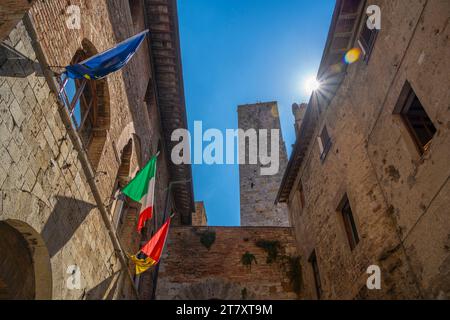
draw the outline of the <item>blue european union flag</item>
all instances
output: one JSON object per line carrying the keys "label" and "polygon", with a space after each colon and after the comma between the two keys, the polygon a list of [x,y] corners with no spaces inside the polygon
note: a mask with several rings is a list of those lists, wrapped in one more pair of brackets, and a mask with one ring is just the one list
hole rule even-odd
{"label": "blue european union flag", "polygon": [[84,78],[89,79],[101,79],[109,74],[118,70],[125,66],[135,53],[145,38],[145,37],[149,31],[146,30],[120,43],[116,46],[79,63],[74,65],[70,65],[66,67],[66,73],[69,78],[76,79],[80,79]]}

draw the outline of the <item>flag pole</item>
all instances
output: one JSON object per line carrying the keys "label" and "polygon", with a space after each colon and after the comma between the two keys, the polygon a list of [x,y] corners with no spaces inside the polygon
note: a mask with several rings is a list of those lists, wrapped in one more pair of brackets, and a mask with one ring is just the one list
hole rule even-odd
{"label": "flag pole", "polygon": [[[135,276],[134,286],[137,288],[139,288],[140,280],[140,274]],[[158,158],[160,154],[160,150],[158,150],[148,161],[146,165],[154,158]],[[139,245],[140,247],[147,241],[143,240],[145,236],[145,235],[141,233],[141,239]],[[140,258],[141,250],[142,249],[139,249],[135,256],[139,259]],[[126,196],[121,190],[118,196]],[[156,215],[154,215],[155,223],[156,221]],[[136,173],[135,177],[137,175]],[[155,178],[156,180],[156,175]]]}
{"label": "flag pole", "polygon": [[[172,188],[174,185],[187,183],[191,181],[191,179],[186,180],[174,181],[173,181],[169,183],[167,190],[165,203],[165,207],[163,219],[163,223],[167,222],[166,221],[167,213],[169,210],[169,204],[170,196]],[[160,263],[158,263],[154,271],[153,282],[152,294],[152,298],[150,299],[154,300],[156,296],[156,292],[157,282],[159,270]],[[173,212],[170,217],[172,218],[175,214]]]}

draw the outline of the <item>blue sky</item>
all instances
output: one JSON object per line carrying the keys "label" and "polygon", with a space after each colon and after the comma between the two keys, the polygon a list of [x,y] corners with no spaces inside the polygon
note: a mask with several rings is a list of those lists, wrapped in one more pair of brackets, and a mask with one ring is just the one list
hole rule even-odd
{"label": "blue sky", "polygon": [[[291,106],[293,102],[307,102],[309,97],[304,88],[304,83],[307,78],[315,76],[321,59],[335,2],[333,0],[178,0],[178,8],[184,81],[189,128],[193,133],[193,121],[203,120],[203,129],[216,128],[221,130],[237,128],[237,106],[241,104],[278,100],[283,135],[289,155],[295,139]],[[216,226],[236,226],[240,224],[239,209],[239,169],[237,165],[193,165],[194,187],[195,199],[204,201],[208,217],[208,224]]]}

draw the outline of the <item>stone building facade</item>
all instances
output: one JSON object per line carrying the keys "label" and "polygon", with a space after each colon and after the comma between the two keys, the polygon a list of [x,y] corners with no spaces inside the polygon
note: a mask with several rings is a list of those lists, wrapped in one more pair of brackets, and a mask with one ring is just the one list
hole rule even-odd
{"label": "stone building facade", "polygon": [[208,222],[207,221],[207,215],[205,205],[203,201],[199,201],[195,202],[195,211],[192,216],[192,225],[195,226],[207,226]]}
{"label": "stone building facade", "polygon": [[[301,257],[304,283],[301,296],[308,299],[357,299],[450,298],[450,213],[449,209],[450,191],[449,179],[450,139],[450,84],[449,43],[450,30],[449,26],[450,6],[448,1],[403,1],[399,0],[359,1],[342,0],[337,2],[318,78],[321,82],[321,88],[314,92],[303,117],[298,117],[299,134],[277,197],[278,202],[289,203],[290,215]],[[381,30],[370,31],[366,26],[365,10],[371,3],[381,7],[382,21]],[[367,270],[372,264],[381,268],[381,290],[369,290],[366,285],[368,277]],[[362,55],[359,61],[349,65],[342,64],[344,53],[355,47],[362,47]]]}
{"label": "stone building facade", "polygon": [[258,138],[258,148],[255,150],[260,150],[260,130],[267,130],[267,135],[268,153],[271,154],[271,130],[279,130],[279,165],[278,172],[274,175],[261,175],[261,169],[262,165],[258,156],[256,163],[251,163],[249,152],[251,152],[248,138],[240,137],[239,142],[239,152],[245,152],[246,161],[245,164],[240,164],[239,168],[240,186],[240,208],[241,226],[289,226],[288,212],[287,207],[283,202],[275,206],[275,200],[280,183],[287,164],[287,155],[284,142],[282,136],[277,102],[270,102],[245,105],[238,106],[238,127],[247,133],[254,128]]}
{"label": "stone building facade", "polygon": [[[163,222],[167,188],[171,180],[186,180],[173,188],[168,199],[171,209],[176,212],[173,225],[190,224],[194,208],[190,165],[176,166],[170,160],[171,143],[168,139],[174,127],[187,127],[186,121],[175,1],[132,0],[96,1],[71,1],[55,0],[51,1],[35,1],[22,20],[9,29],[2,23],[1,40],[8,48],[0,47],[0,236],[2,259],[0,263],[0,298],[75,299],[131,299],[152,297],[154,273],[149,272],[137,279],[125,254],[135,252]],[[79,130],[71,120],[67,109],[57,97],[58,87],[52,71],[69,64],[78,56],[86,57],[105,50],[145,29],[153,31],[127,66],[103,80],[89,82],[89,91],[80,102],[82,110],[90,101],[94,115],[88,114],[92,128]],[[135,230],[140,205],[116,196],[118,192],[159,149],[155,196],[155,216],[140,236]],[[74,17],[66,10],[70,4],[80,8],[80,28],[68,28],[68,20]],[[1,5],[2,15],[8,6]]]}
{"label": "stone building facade", "polygon": [[[166,244],[166,250],[162,257],[159,275],[156,298],[163,299],[202,300],[219,299],[223,300],[286,299],[297,299],[295,287],[298,281],[297,274],[291,270],[298,267],[295,241],[291,228],[263,227],[187,227],[181,226],[172,228]],[[280,244],[275,258],[268,261],[268,253],[266,244]]]}

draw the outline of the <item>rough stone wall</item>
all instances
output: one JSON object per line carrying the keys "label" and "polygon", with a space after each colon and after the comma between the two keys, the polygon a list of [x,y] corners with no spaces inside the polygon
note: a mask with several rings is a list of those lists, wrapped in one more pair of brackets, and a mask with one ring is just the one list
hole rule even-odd
{"label": "rough stone wall", "polygon": [[[162,256],[156,295],[157,299],[196,299],[201,300],[216,299],[233,300],[248,299],[297,299],[296,295],[291,284],[291,279],[287,274],[290,265],[282,263],[284,255],[293,257],[297,255],[291,228],[243,227],[173,227],[170,231],[166,245],[166,249]],[[281,245],[277,260],[271,263],[266,262],[267,252],[255,244],[259,240],[272,241],[278,241]],[[200,240],[206,235],[215,233],[215,240],[208,249]],[[252,266],[242,264],[242,258],[245,253],[253,254],[257,262],[252,260]]]}
{"label": "rough stone wall", "polygon": [[[162,144],[161,123],[158,109],[154,99],[150,99],[153,103],[146,103],[146,97],[147,89],[152,77],[147,38],[137,53],[126,67],[121,71],[108,76],[109,91],[115,93],[110,102],[112,126],[109,131],[98,171],[108,172],[108,175],[99,175],[98,182],[103,197],[110,202],[111,190],[115,181],[118,164],[116,159],[115,152],[120,153],[123,148],[132,135],[136,136],[140,146],[140,160],[133,162],[143,165],[157,152],[158,144]],[[122,0],[114,1],[83,1],[75,3],[81,6],[82,20],[82,29],[58,34],[48,34],[46,30],[48,21],[54,21],[60,28],[64,28],[66,15],[61,15],[61,11],[66,5],[64,0],[57,4],[43,4],[42,8],[33,7],[36,11],[36,15],[43,19],[35,25],[42,27],[37,32],[42,35],[41,41],[43,48],[52,48],[47,58],[50,65],[63,65],[71,60],[71,55],[83,39],[87,39],[97,47],[98,51],[105,50],[144,29],[143,19],[143,10],[136,10],[132,17],[128,1]],[[155,194],[155,213],[153,221],[144,232],[143,241],[147,240],[151,235],[162,223],[165,204],[165,191],[167,187],[169,176],[167,168],[167,157],[164,147],[158,159]],[[142,296],[146,298],[150,297],[152,273],[146,273],[142,278],[140,288]],[[63,50],[58,44],[61,40],[68,44],[71,50]],[[140,243],[134,243],[135,249],[139,247]],[[48,11],[50,17],[41,14]],[[135,173],[136,169],[131,167],[131,172]],[[179,221],[174,218],[174,224]],[[154,88],[151,92],[157,92]]]}
{"label": "rough stone wall", "polygon": [[192,218],[192,225],[195,226],[207,226],[207,216],[205,206],[203,201],[197,201],[199,202],[195,202],[195,207],[196,211],[193,213]]}
{"label": "rough stone wall", "polygon": [[245,147],[240,145],[239,150],[245,150],[246,154],[247,162],[239,166],[240,182],[240,213],[242,226],[289,226],[288,210],[285,204],[274,205],[277,192],[287,164],[287,155],[280,127],[280,123],[277,102],[270,102],[268,103],[259,103],[251,105],[243,105],[238,107],[238,122],[239,128],[245,131],[249,129],[255,129],[258,135],[259,129],[268,129],[268,145],[270,149],[270,129],[280,129],[279,152],[279,172],[275,175],[261,175],[260,171],[261,165],[258,158],[258,164],[249,164],[248,159],[249,147],[247,141]]}
{"label": "rough stone wall", "polygon": [[[85,38],[99,51],[103,51],[136,32],[139,27],[139,21],[133,25],[127,1],[71,1],[81,8],[81,30],[67,30],[65,22],[68,16],[65,12],[67,1],[57,0],[49,2],[36,2],[29,14],[37,35],[37,46],[42,48],[43,56],[37,60],[29,32],[22,22],[8,35],[8,43],[29,57],[29,61],[9,61],[0,68],[0,220],[21,220],[38,232],[45,242],[50,254],[53,286],[53,297],[62,299],[135,298],[127,277],[119,278],[120,264],[94,198],[78,155],[63,123],[57,100],[44,79],[41,66],[42,60],[53,66],[67,66]],[[121,71],[108,76],[106,81],[109,94],[110,124],[95,177],[95,182],[105,206],[112,214],[114,189],[122,151],[131,138],[136,146],[131,160],[130,177],[156,152],[161,133],[159,114],[156,105],[149,105],[144,100],[151,73],[147,44],[144,43],[129,65]],[[155,196],[156,217],[148,227],[142,240],[147,239],[156,227],[161,224],[168,178],[166,154],[163,149],[158,162],[157,184]],[[68,265],[78,265],[82,275],[82,290],[69,290],[66,286]],[[151,291],[151,272],[141,278],[140,292],[142,297],[149,298]],[[121,296],[116,291],[123,284],[126,288]],[[139,243],[134,243],[135,250],[139,247]]]}
{"label": "rough stone wall", "polygon": [[[103,151],[100,165],[96,171],[109,173],[98,176],[98,183],[104,199],[110,199],[119,165],[116,155],[120,153],[130,138],[132,134],[136,134],[140,143],[142,165],[156,152],[161,130],[158,111],[156,105],[147,105],[144,99],[151,76],[147,40],[145,40],[138,52],[123,70],[108,76],[107,81],[110,94],[111,124]],[[65,22],[68,17],[65,13],[66,1],[54,1],[50,3],[37,3],[32,9],[33,17],[39,40],[49,65],[67,65],[71,60],[73,55],[82,45],[82,40],[86,39],[95,46],[97,51],[103,51],[141,30],[133,22],[127,1],[121,0],[114,1],[76,1],[72,4],[80,5],[81,11],[81,30],[67,30]],[[165,156],[163,153],[158,164],[159,168],[165,168]],[[50,29],[62,30],[60,32],[48,33]],[[165,200],[162,195],[161,201],[155,201],[159,203]],[[66,44],[61,47],[60,43]]]}
{"label": "rough stone wall", "polygon": [[[313,249],[316,250],[323,290],[323,298],[330,299],[365,298],[450,298],[450,261],[449,248],[450,212],[448,207],[450,191],[448,182],[450,151],[449,77],[450,67],[449,60],[444,58],[450,50],[448,41],[450,30],[448,26],[449,6],[447,1],[376,1],[382,10],[382,27],[368,64],[361,61],[349,67],[347,76],[331,103],[319,118],[315,134],[290,196],[290,207],[303,264],[308,266],[304,271],[305,287],[302,296],[316,298],[312,269],[307,260]],[[427,153],[421,156],[412,145],[412,138],[405,129],[404,123],[393,112],[406,79],[409,81],[431,119],[438,130]],[[360,242],[354,250],[350,250],[340,214],[337,209],[344,192],[348,194],[360,238]],[[382,271],[382,291],[371,291],[366,289],[367,267],[372,264],[379,265]],[[319,148],[315,140],[323,126],[327,126],[333,145],[323,165],[319,157]],[[305,208],[300,207],[297,185],[301,180],[305,197]]]}
{"label": "rough stone wall", "polygon": [[[37,231],[46,242],[50,257],[53,277],[53,298],[65,299],[94,298],[102,298],[96,291],[90,291],[100,284],[106,292],[109,286],[117,282],[116,274],[120,269],[120,264],[115,254],[106,229],[102,221],[81,165],[58,112],[59,105],[42,75],[29,36],[21,22],[9,37],[11,44],[30,58],[32,62],[23,62],[16,60],[12,65],[9,61],[2,68],[0,99],[1,113],[0,134],[2,145],[0,150],[1,160],[0,164],[1,220],[19,220],[29,225]],[[82,290],[69,290],[66,286],[66,270],[71,265],[76,265],[80,268]]]}

